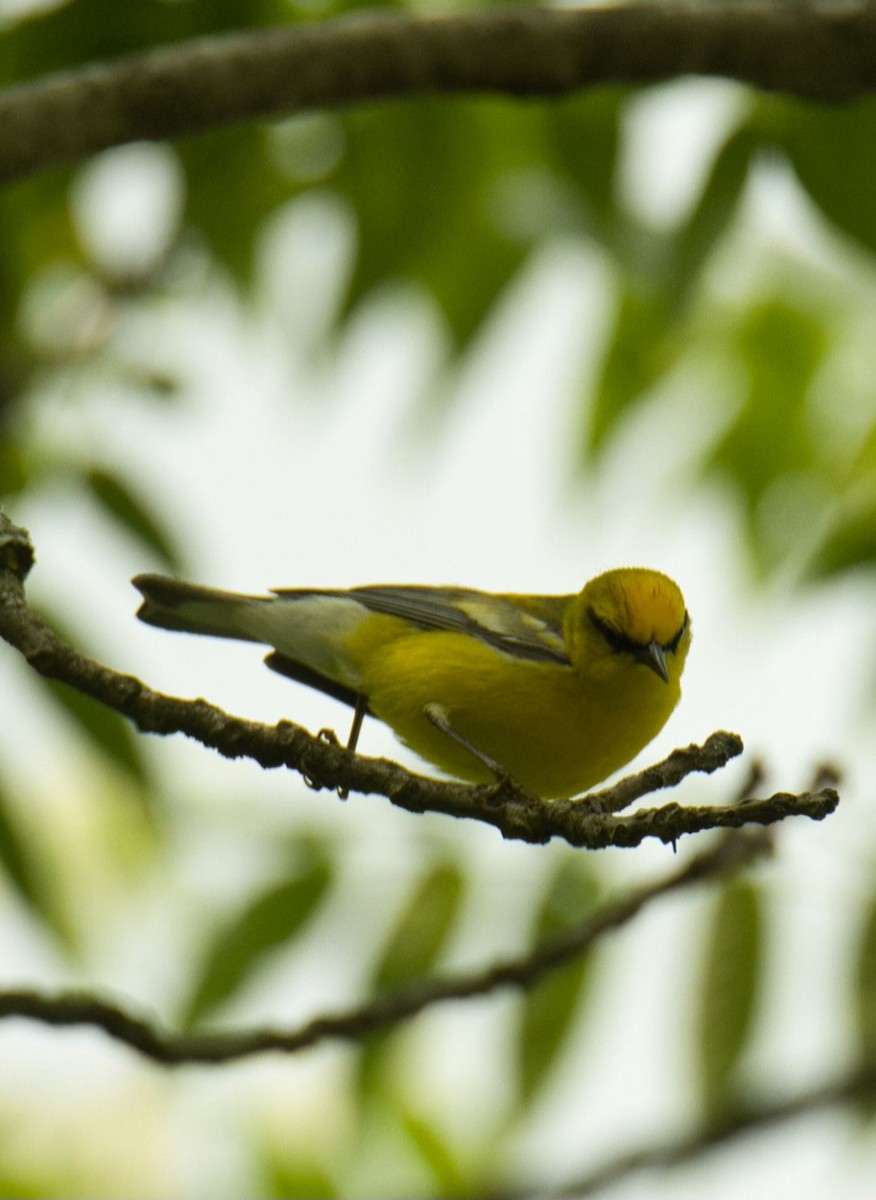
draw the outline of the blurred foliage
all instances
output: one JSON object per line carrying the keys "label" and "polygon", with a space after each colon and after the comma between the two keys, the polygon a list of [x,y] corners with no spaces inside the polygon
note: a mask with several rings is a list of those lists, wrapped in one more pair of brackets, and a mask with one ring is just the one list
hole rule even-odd
{"label": "blurred foliage", "polygon": [[39,839],[27,833],[7,794],[0,788],[0,878],[11,887],[36,920],[59,938],[62,943],[71,944],[71,932],[62,907],[54,890],[41,851]]}
{"label": "blurred foliage", "polygon": [[[857,1044],[856,1048],[859,1059],[864,1062],[876,1062],[876,897],[870,896],[864,912],[864,922],[857,950],[853,1000],[855,1033]],[[860,1107],[863,1115],[871,1118],[876,1110],[876,1103],[872,1098],[861,1102]]]}
{"label": "blurred foliage", "polygon": [[497,188],[505,176],[536,164],[543,135],[539,112],[521,111],[513,124],[508,122],[506,107],[493,101],[463,109],[455,103],[434,99],[416,104],[352,112],[344,117],[346,152],[330,178],[356,214],[360,242],[347,298],[346,312],[387,281],[406,280],[423,287],[436,298],[460,347],[465,347],[523,260],[527,248],[523,239],[504,229],[496,219]]}
{"label": "blurred foliage", "polygon": [[[135,796],[146,806],[151,805],[152,794],[142,739],[135,732],[131,724],[117,713],[85,695],[60,682],[37,676],[51,702],[82,736],[89,748],[113,770],[118,771],[133,788],[126,789],[125,794]],[[43,608],[41,614],[50,626],[70,645],[78,647],[87,653],[86,640],[70,628],[66,616],[50,612]]]}
{"label": "blurred foliage", "polygon": [[876,215],[872,201],[876,193],[876,164],[870,151],[876,131],[876,100],[866,99],[838,108],[826,108],[800,103],[789,105],[785,120],[781,122],[777,143],[787,154],[798,180],[809,196],[836,228],[872,253],[876,250]]}
{"label": "blurred foliage", "polygon": [[[418,288],[443,316],[455,364],[463,361],[532,257],[555,242],[595,250],[612,283],[598,369],[581,394],[579,458],[581,472],[598,472],[623,430],[675,392],[691,418],[713,402],[708,388],[692,391],[687,378],[712,380],[727,409],[692,464],[689,483],[717,482],[738,498],[752,562],[765,575],[792,567],[804,578],[821,578],[876,564],[876,401],[872,365],[876,232],[876,100],[830,108],[739,92],[738,112],[722,129],[686,207],[669,222],[648,220],[626,185],[632,114],[649,92],[607,88],[556,102],[438,99],[300,116],[265,127],[240,126],[186,139],[171,150],[179,170],[179,208],[163,244],[139,273],[95,260],[76,214],[76,195],[84,170],[53,171],[0,191],[0,502],[25,503],[56,487],[87,495],[118,532],[168,570],[183,571],[185,558],[157,503],[100,445],[59,438],[34,416],[47,393],[75,418],[79,399],[96,384],[124,400],[163,403],[185,387],[154,346],[131,350],[126,321],[149,305],[196,302],[206,281],[220,279],[245,301],[257,302],[258,246],[264,228],[292,199],[311,193],[342,201],[356,225],[355,249],[325,351],[329,354],[355,315],[388,288]],[[501,1058],[508,1081],[490,1132],[477,1131],[479,1157],[434,1113],[426,1085],[400,1085],[401,1064],[411,1061],[418,1025],[374,1037],[349,1052],[345,1102],[356,1111],[344,1156],[289,1150],[286,1121],[278,1143],[251,1152],[265,1196],[328,1196],[363,1193],[374,1183],[361,1163],[383,1156],[396,1192],[456,1196],[485,1194],[514,1155],[514,1137],[550,1091],[588,1013],[594,964],[586,955],[512,1000]],[[0,86],[190,37],[324,17],[359,7],[353,0],[72,0],[0,29]],[[343,886],[334,848],[315,841],[297,849],[284,873],[272,868],[219,923],[184,914],[196,927],[181,1010],[185,1024],[211,1020],[245,995],[266,968],[295,953],[321,911]],[[740,1100],[740,1066],[750,1045],[765,968],[765,896],[749,883],[733,883],[709,910],[690,1041],[702,1111],[713,1114]],[[436,974],[470,904],[476,867],[442,847],[409,882],[389,930],[359,919],[365,995],[386,995]],[[120,793],[158,804],[141,739],[116,715],[57,684],[37,684]],[[33,823],[21,820],[15,778],[4,771],[0,803],[0,877],[16,903],[58,943],[67,936]],[[592,861],[557,854],[529,912],[532,945],[558,935],[587,916],[599,893]],[[780,178],[818,234],[818,251],[806,255],[771,231],[752,247],[741,235],[752,193]],[[868,913],[851,986],[862,1056],[876,1049],[876,916]],[[0,1194],[45,1194],[17,1164],[0,1178]]]}
{"label": "blurred foliage", "polygon": [[134,493],[130,486],[119,478],[114,472],[102,467],[90,467],[83,474],[83,482],[103,510],[125,531],[151,551],[162,566],[173,572],[181,571],[181,561],[179,553],[173,544],[172,535],[160,526],[144,499]]}
{"label": "blurred foliage", "polygon": [[36,16],[14,22],[2,33],[3,54],[0,58],[0,84],[18,83],[49,72],[66,70],[86,62],[98,61],[189,38],[219,33],[245,27],[251,28],[286,23],[295,16],[295,7],[284,0],[184,0],[178,3],[168,3],[163,0],[140,0],[122,6],[110,0],[67,0]]}
{"label": "blurred foliage", "polygon": [[400,988],[427,975],[443,950],[458,918],[463,897],[464,879],[455,863],[438,863],[428,869],[412,890],[375,964],[372,986],[377,993]]}
{"label": "blurred foliage", "polygon": [[[431,975],[456,927],[464,898],[465,878],[456,862],[439,861],[429,865],[413,883],[372,965],[368,990],[379,995],[412,986]],[[364,1040],[359,1055],[357,1089],[362,1096],[379,1095],[392,1089],[391,1078],[399,1043],[405,1037],[403,1031],[378,1034]]]}
{"label": "blurred foliage", "polygon": [[694,1043],[699,1088],[705,1110],[712,1114],[718,1114],[739,1099],[738,1076],[739,1064],[748,1045],[756,1016],[764,963],[762,901],[759,891],[747,881],[733,881],[719,893],[706,934],[705,954],[700,979]]}
{"label": "blurred foliage", "polygon": [[[612,271],[615,297],[597,377],[581,405],[581,468],[597,470],[614,434],[693,366],[702,368],[735,397],[735,410],[717,445],[703,448],[698,474],[734,487],[744,509],[753,563],[765,573],[792,564],[815,578],[873,562],[876,491],[872,486],[876,411],[871,380],[863,369],[842,374],[842,406],[866,406],[871,420],[848,428],[845,443],[818,413],[837,366],[861,349],[860,302],[872,287],[870,255],[876,241],[870,144],[876,119],[876,101],[829,110],[779,98],[749,98],[726,129],[687,211],[673,225],[653,225],[632,210],[621,185],[628,112],[640,95],[623,89],[604,89],[550,104],[434,99],[333,114],[306,114],[266,128],[234,127],[184,141],[177,150],[184,191],[182,211],[165,253],[136,285],[90,260],[67,203],[75,172],[53,172],[4,190],[0,209],[0,494],[16,495],[29,485],[34,454],[16,418],[37,381],[83,378],[83,367],[97,360],[115,370],[118,386],[169,378],[163,363],[127,365],[117,353],[116,327],[127,309],[167,290],[169,270],[194,237],[246,296],[253,283],[254,248],[266,219],[295,197],[317,186],[344,202],[356,221],[356,247],[337,321],[340,331],[353,312],[384,288],[406,284],[434,297],[459,356],[472,346],[497,303],[534,252],[557,235],[597,246]],[[107,4],[78,0],[3,34],[7,76],[21,79],[23,61],[59,66],[238,24],[256,25],[296,18],[292,4],[141,3],[135,19],[97,20]],[[749,266],[748,278],[724,285],[735,233],[754,179],[783,164],[857,260],[854,288],[843,286],[841,268],[774,250]],[[135,519],[129,489],[119,477],[90,486],[166,564],[179,559],[142,502]],[[87,281],[36,334],[22,320],[22,302],[59,267]],[[806,496],[819,513],[792,511],[795,500]]]}
{"label": "blurred foliage", "polygon": [[315,1163],[293,1161],[286,1157],[281,1157],[271,1148],[266,1148],[260,1156],[261,1175],[263,1182],[258,1189],[259,1196],[281,1200],[332,1200],[341,1194],[331,1176],[324,1168]]}
{"label": "blurred foliage", "polygon": [[[525,1113],[551,1076],[552,1068],[560,1061],[578,1020],[582,1019],[587,989],[591,976],[591,957],[590,953],[579,956],[567,966],[550,973],[523,995],[516,1049],[521,1107]],[[558,861],[536,915],[533,946],[538,945],[583,922],[595,905],[598,893],[598,883],[588,860],[576,855]]]}
{"label": "blurred foliage", "polygon": [[184,1007],[180,1023],[186,1028],[211,1016],[216,1009],[235,996],[264,964],[270,954],[290,947],[318,909],[331,884],[334,867],[322,848],[313,843],[296,847],[296,861],[291,877],[270,882],[245,901],[243,907],[223,924],[204,947],[196,965],[191,995]]}

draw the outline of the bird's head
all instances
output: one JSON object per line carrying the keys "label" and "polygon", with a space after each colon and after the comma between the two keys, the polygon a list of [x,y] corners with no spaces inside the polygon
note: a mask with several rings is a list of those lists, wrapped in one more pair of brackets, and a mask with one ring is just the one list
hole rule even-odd
{"label": "bird's head", "polygon": [[690,622],[682,595],[677,585],[663,573],[643,568],[621,568],[604,573],[588,583],[570,608],[566,638],[573,664],[579,671],[601,675],[622,667],[649,670],[665,683],[677,688],[691,639]]}

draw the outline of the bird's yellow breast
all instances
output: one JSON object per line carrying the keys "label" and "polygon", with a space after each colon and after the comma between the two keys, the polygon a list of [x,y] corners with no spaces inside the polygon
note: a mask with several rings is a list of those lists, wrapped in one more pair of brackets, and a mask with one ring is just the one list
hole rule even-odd
{"label": "bird's yellow breast", "polygon": [[374,714],[388,724],[407,745],[451,775],[476,782],[490,781],[491,774],[471,753],[429,722],[424,711],[427,705],[441,705],[453,729],[507,769],[522,786],[546,798],[569,797],[586,790],[625,764],[659,732],[680,698],[678,674],[667,683],[633,660],[616,661],[611,669],[588,679],[571,666],[522,660],[457,633],[414,631],[376,647],[373,643],[362,667],[362,686]]}

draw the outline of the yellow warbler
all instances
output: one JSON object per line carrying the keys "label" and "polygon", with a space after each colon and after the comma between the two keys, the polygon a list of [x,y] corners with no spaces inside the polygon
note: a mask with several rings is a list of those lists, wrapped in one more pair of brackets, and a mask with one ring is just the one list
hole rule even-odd
{"label": "yellow warbler", "polygon": [[145,598],[137,614],[143,621],[167,629],[254,641],[274,648],[265,660],[268,666],[357,708],[351,742],[354,746],[363,713],[379,718],[416,752],[452,776],[471,781],[487,781],[501,768],[532,792],[547,798],[570,797],[592,787],[633,758],[661,730],[680,698],[680,679],[691,640],[690,622],[680,590],[666,575],[643,568],[614,569],[593,579],[577,594],[557,596],[495,594],[454,587],[379,585],[342,590],[279,590],[264,598],[225,592],[154,575],[140,575],[132,581]]}

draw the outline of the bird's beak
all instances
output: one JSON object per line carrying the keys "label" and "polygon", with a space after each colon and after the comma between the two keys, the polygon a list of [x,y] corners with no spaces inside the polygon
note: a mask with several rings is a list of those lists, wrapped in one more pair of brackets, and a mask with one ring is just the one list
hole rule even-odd
{"label": "bird's beak", "polygon": [[669,675],[666,663],[665,652],[663,648],[656,640],[652,639],[648,646],[642,648],[639,660],[655,672],[665,683],[669,683]]}

